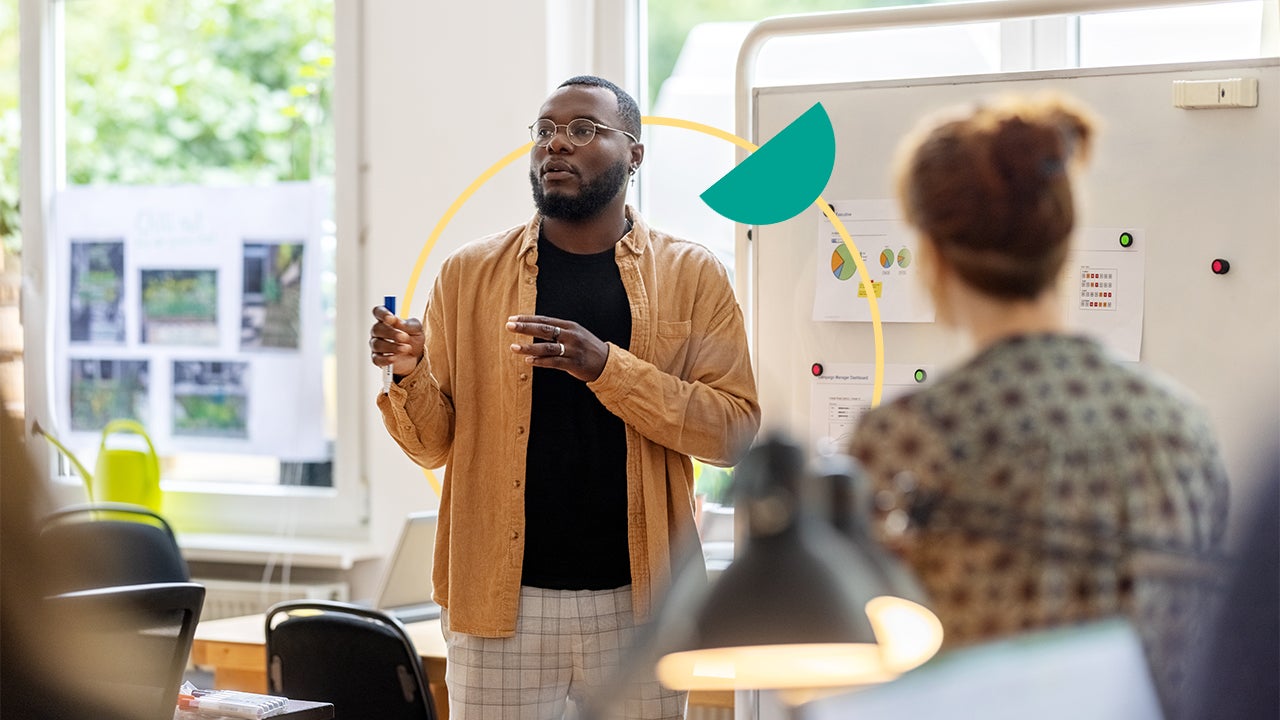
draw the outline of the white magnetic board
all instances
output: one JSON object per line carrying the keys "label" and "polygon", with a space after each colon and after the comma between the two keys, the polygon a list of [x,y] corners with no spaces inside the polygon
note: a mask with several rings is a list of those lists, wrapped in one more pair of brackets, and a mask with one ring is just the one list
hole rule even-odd
{"label": "white magnetic board", "polygon": [[[1094,157],[1078,181],[1078,228],[1140,228],[1145,267],[1140,363],[1175,379],[1199,398],[1212,416],[1236,489],[1252,485],[1264,447],[1280,443],[1280,60],[1271,58],[1227,62],[992,75],[972,77],[754,89],[752,109],[757,144],[769,139],[816,102],[822,102],[835,127],[837,151],[835,169],[823,196],[827,201],[892,199],[890,171],[892,153],[905,132],[932,111],[1008,92],[1061,91],[1083,101],[1101,117]],[[830,262],[818,248],[819,210],[813,209],[782,224],[751,228],[749,316],[765,426],[814,442],[811,417],[812,365],[843,366],[875,363],[872,325],[868,322],[814,322],[815,265]],[[961,338],[932,323],[885,323],[884,362],[900,369],[925,364],[942,369],[969,356]],[[1259,100],[1255,108],[1187,110],[1173,106],[1173,80],[1257,77]],[[1216,276],[1209,267],[1214,258],[1228,259],[1230,272]],[[860,247],[872,268],[881,249]],[[859,302],[856,279],[849,283],[849,303]]]}

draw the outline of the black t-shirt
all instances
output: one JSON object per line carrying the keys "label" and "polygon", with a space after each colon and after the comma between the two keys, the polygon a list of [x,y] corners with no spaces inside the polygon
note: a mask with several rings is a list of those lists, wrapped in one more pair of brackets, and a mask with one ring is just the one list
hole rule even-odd
{"label": "black t-shirt", "polygon": [[[526,523],[522,584],[549,589],[598,590],[620,587],[631,583],[627,528],[626,442],[624,422],[605,408],[584,382],[559,369],[534,367],[531,420],[527,454],[525,503]],[[602,340],[628,349],[631,331],[631,310],[612,249],[589,256],[565,252],[541,236],[538,243],[537,314],[574,321]]]}

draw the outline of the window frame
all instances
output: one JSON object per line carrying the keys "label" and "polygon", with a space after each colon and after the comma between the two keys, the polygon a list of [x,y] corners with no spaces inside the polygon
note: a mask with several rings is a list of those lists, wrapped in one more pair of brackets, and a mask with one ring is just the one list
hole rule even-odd
{"label": "window frame", "polygon": [[[62,27],[65,0],[20,0],[21,214],[24,247],[22,307],[27,428],[33,438],[36,425],[56,428],[53,380],[53,334],[47,331],[58,318],[49,313],[54,274],[48,260],[50,211],[54,194],[65,185],[65,107]],[[360,388],[341,383],[335,388],[337,409],[332,488],[225,483],[164,482],[165,514],[184,533],[288,535],[359,540],[367,538],[369,517],[369,485],[363,473],[366,438],[363,429],[372,405]],[[332,102],[335,162],[333,185],[338,269],[335,322],[337,378],[358,376],[368,359],[343,339],[361,335],[360,279],[363,275],[364,202],[360,191],[361,83],[362,5],[355,2],[334,0],[334,69]],[[32,456],[41,475],[50,478],[55,503],[83,502],[82,483],[49,443],[31,440]]]}

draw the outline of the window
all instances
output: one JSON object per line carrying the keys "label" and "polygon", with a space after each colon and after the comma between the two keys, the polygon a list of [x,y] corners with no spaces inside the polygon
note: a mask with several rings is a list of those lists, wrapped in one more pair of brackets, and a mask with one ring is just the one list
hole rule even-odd
{"label": "window", "polygon": [[1079,49],[1080,67],[1093,67],[1253,58],[1265,55],[1263,30],[1265,9],[1261,0],[1085,15],[1080,16]]}
{"label": "window", "polygon": [[[28,330],[28,339],[53,348],[36,369],[50,391],[31,411],[65,444],[91,463],[105,422],[117,416],[141,420],[157,442],[165,488],[165,511],[181,530],[277,531],[283,509],[323,534],[349,532],[361,522],[363,488],[352,473],[333,472],[338,416],[334,346],[338,245],[334,214],[335,138],[333,116],[336,32],[334,0],[136,0],[125,4],[95,0],[44,0],[44,71],[53,81],[39,86],[48,111],[39,124],[52,141],[42,172],[52,210],[36,251],[45,261],[47,332]],[[61,462],[69,490],[77,483]]]}
{"label": "window", "polygon": [[19,265],[21,241],[18,201],[19,195],[19,94],[20,76],[18,70],[18,0],[0,0],[0,395],[9,406],[9,411],[19,415],[23,413],[22,332],[19,314],[19,298],[21,269]]}
{"label": "window", "polygon": [[[714,1],[648,0],[649,114],[697,121],[733,132],[736,60],[744,38],[755,23],[771,16],[912,4],[904,0],[758,0],[754,2],[727,3]],[[802,84],[998,70],[999,38],[994,22],[983,27],[935,28],[781,39],[768,43],[757,64],[758,85]],[[708,246],[734,272],[734,225],[701,203],[698,195],[734,166],[735,148],[722,141],[678,129],[655,127],[647,129],[647,175],[642,177],[644,210],[654,224],[677,235],[692,238]],[[895,53],[905,43],[931,52]],[[662,178],[661,183],[647,183],[647,176]]]}

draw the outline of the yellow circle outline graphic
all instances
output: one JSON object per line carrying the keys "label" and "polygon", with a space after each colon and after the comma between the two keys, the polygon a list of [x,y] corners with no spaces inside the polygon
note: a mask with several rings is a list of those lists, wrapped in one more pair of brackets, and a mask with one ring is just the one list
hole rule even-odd
{"label": "yellow circle outline graphic", "polygon": [[[873,385],[872,408],[880,404],[883,389],[884,361],[882,324],[878,305],[868,272],[860,252],[843,224],[825,200],[820,195],[814,203],[832,223],[853,258],[869,308],[872,322],[875,354],[875,368]],[[447,225],[471,196],[500,171],[529,152],[533,145],[531,141],[523,144],[489,167],[473,180],[453,202],[433,228],[417,258],[404,294],[403,307],[411,312],[413,298],[417,283],[427,259]],[[642,124],[673,127],[695,131],[730,142],[752,153],[759,147],[740,137],[709,125],[687,120],[660,116],[642,116]],[[440,482],[428,468],[423,470],[437,496],[442,492]]]}

